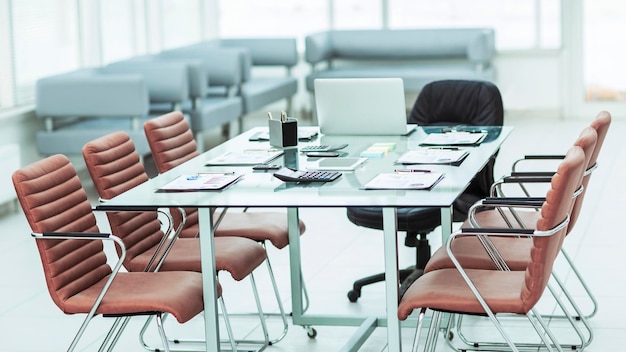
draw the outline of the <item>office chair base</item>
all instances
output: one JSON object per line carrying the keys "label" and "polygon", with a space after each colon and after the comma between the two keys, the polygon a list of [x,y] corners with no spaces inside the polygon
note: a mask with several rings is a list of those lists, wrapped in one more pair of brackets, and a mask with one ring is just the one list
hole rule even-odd
{"label": "office chair base", "polygon": [[[361,295],[361,291],[364,286],[375,283],[379,282],[383,282],[385,279],[385,273],[380,273],[378,274],[372,275],[355,281],[353,285],[353,289],[348,292],[347,296],[350,302],[356,302]],[[408,287],[419,277],[423,274],[423,269],[417,269],[413,266],[405,269],[401,269],[399,272],[399,279],[401,283],[400,296],[402,296]]]}

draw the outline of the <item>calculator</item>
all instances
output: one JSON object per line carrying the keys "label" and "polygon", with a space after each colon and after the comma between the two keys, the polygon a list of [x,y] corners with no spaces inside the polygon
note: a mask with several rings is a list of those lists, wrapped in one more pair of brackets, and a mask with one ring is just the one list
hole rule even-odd
{"label": "calculator", "polygon": [[334,180],[341,176],[341,172],[333,171],[316,171],[294,170],[287,168],[283,168],[272,175],[279,179],[286,182],[329,182]]}
{"label": "calculator", "polygon": [[315,145],[305,146],[301,148],[300,147],[300,152],[330,152],[340,150],[348,146],[348,144],[340,144],[336,145]]}

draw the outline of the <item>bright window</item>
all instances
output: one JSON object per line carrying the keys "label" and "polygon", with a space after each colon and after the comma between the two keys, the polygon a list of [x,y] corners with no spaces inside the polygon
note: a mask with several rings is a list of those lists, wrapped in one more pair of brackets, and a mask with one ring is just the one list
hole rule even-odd
{"label": "bright window", "polygon": [[496,47],[500,50],[551,49],[560,47],[560,0],[477,0],[473,1],[461,0],[389,0],[389,28],[459,27],[493,27],[496,32]]}
{"label": "bright window", "polygon": [[14,51],[15,101],[16,105],[31,102],[34,98],[34,86],[38,78],[49,75],[74,69],[79,66],[78,34],[76,1],[70,0],[20,0],[12,2],[13,38]]}

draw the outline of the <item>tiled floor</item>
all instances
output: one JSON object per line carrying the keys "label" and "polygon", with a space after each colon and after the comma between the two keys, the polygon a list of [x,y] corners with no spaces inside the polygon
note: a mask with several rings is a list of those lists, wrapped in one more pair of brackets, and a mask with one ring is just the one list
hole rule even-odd
{"label": "tiled floor", "polygon": [[[626,276],[620,261],[626,242],[617,221],[622,214],[619,205],[626,190],[621,172],[626,169],[625,144],[621,141],[626,125],[615,118],[599,159],[599,168],[592,178],[580,219],[565,244],[599,301],[600,309],[590,322],[595,333],[594,339],[587,351],[621,351],[626,341],[626,324],[623,318],[626,314],[624,283]],[[311,300],[310,314],[384,315],[384,292],[381,284],[367,287],[357,303],[350,303],[345,296],[354,279],[378,271],[383,268],[380,232],[356,227],[348,222],[343,209],[301,209],[301,217],[308,226],[302,238],[304,276]],[[0,220],[0,321],[1,351],[60,351],[67,347],[82,321],[82,316],[65,316],[52,302],[47,293],[35,245],[29,234],[29,229],[22,214],[6,206]],[[544,114],[517,114],[506,115],[505,123],[517,127],[499,153],[496,176],[508,171],[511,161],[525,154],[540,153],[563,153],[591,119],[583,121],[561,121]],[[338,351],[348,340],[357,328],[316,326],[317,335],[315,339],[308,338],[305,330],[298,326],[290,326],[287,336],[280,343],[269,347],[266,351]],[[220,280],[224,287],[226,302],[231,312],[252,310],[253,301],[247,282],[234,282],[224,275]],[[270,248],[270,254],[285,305],[289,308],[288,263],[287,251]],[[108,320],[97,317],[92,322],[80,345],[80,350],[94,351],[108,327]],[[118,345],[117,351],[143,351],[137,337],[142,320],[134,318]],[[172,337],[201,337],[202,325],[198,318],[182,327],[172,321],[165,326]],[[253,318],[232,317],[237,336],[258,336],[258,325]],[[265,268],[260,268],[256,276],[266,311],[275,312]],[[362,347],[363,352],[385,350],[386,331],[380,327]],[[577,284],[573,283],[569,270],[560,260],[556,269],[568,283],[572,293],[579,298],[584,308],[590,307]],[[474,320],[466,323],[468,333],[491,337],[498,335],[487,322]],[[505,319],[504,323],[516,337],[534,337],[529,327],[518,320]],[[404,350],[410,350],[414,328],[406,327],[402,332]],[[562,321],[551,321],[557,336],[571,337]],[[413,257],[411,250],[401,247],[400,258],[402,266],[410,264]],[[274,334],[281,330],[277,318],[270,318],[270,329]],[[542,312],[550,312],[552,305],[550,300],[541,303]],[[430,236],[433,247],[441,245],[436,233]],[[105,218],[99,215],[100,227],[107,229]],[[441,339],[437,350],[448,350]],[[156,341],[151,329],[149,341]],[[90,184],[85,182],[87,188],[92,192]]]}

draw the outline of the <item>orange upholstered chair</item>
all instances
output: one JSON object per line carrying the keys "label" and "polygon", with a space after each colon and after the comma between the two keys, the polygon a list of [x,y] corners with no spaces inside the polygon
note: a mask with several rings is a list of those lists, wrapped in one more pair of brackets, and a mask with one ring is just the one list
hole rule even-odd
{"label": "orange upholstered chair", "polygon": [[[582,191],[574,201],[567,233],[571,233],[579,216],[592,173],[597,167],[597,160],[611,122],[611,115],[605,111],[601,111],[589,126],[582,131],[575,144],[583,148],[586,158],[586,170],[582,180]],[[464,226],[493,227],[532,227],[539,216],[539,212],[517,212],[501,209],[495,210],[476,212]],[[527,248],[531,245],[531,241],[514,241],[510,238],[495,237],[490,240],[506,261],[511,270],[525,270],[528,260]],[[478,268],[494,268],[493,264],[483,249],[483,245],[475,238],[459,238],[453,249],[460,261],[464,262],[466,266],[470,266]],[[586,284],[567,252],[563,248],[561,252],[584,289],[593,305],[592,312],[585,317],[592,317],[597,310],[597,301]],[[440,250],[435,253],[426,267],[426,271],[447,267],[452,267],[452,263],[444,250]],[[503,185],[508,182],[524,184],[525,178],[529,177],[536,181],[544,181],[545,177],[541,176],[537,177],[530,173],[521,173],[514,170],[514,174],[520,175],[504,181]],[[534,156],[523,160],[546,160],[561,156]],[[499,189],[500,182],[496,182],[494,189]]]}
{"label": "orange upholstered chair", "polygon": [[[170,313],[181,323],[186,322],[203,311],[202,281],[200,273],[180,271],[160,272],[119,272],[126,255],[124,243],[115,236],[100,232],[86,193],[69,159],[62,155],[53,155],[16,171],[12,177],[18,199],[36,240],[49,293],[55,304],[66,314],[87,314],[85,319],[67,351],[74,350],[92,318],[97,315],[120,317],[131,315],[156,315],[160,334],[165,352],[169,350],[161,319],[162,313]],[[108,265],[102,241],[113,241],[119,248],[120,258],[113,268]],[[107,345],[112,349],[117,339],[106,338],[101,347],[103,351]],[[222,288],[218,286],[218,296]]]}
{"label": "orange upholstered chair", "polygon": [[[502,257],[510,270],[525,270],[530,260],[529,255],[529,249],[532,245],[532,240],[528,238],[516,239],[508,237],[490,237],[481,241],[475,237],[458,238],[453,245],[453,250],[458,260],[466,267],[485,269],[496,269],[495,265],[486,249]],[[581,133],[574,144],[582,148],[585,154],[586,170],[582,180],[581,192],[576,196],[570,215],[570,221],[567,231],[567,235],[571,232],[579,216],[592,171],[596,169],[598,155],[611,122],[610,113],[602,111]],[[541,214],[536,211],[518,211],[514,209],[498,208],[480,212],[472,211],[469,220],[462,226],[469,227],[505,227],[532,228]],[[587,337],[582,339],[583,345],[587,345],[593,340],[593,333],[591,325],[585,320],[594,315],[597,310],[597,301],[564,248],[561,248],[561,254],[566,261],[586,292],[592,304],[592,310],[590,314],[585,315],[573,296],[569,293],[564,282],[553,272],[554,279],[561,289],[561,293],[554,295],[556,302],[562,304],[559,296],[562,294],[574,310],[573,316],[551,315],[557,317],[581,320],[587,332]],[[514,164],[512,176],[506,177],[496,183],[494,187],[499,195],[503,195],[501,186],[509,183],[522,185],[537,182],[548,182],[551,178],[550,173],[524,172],[517,171]],[[455,267],[444,248],[435,252],[425,271],[430,271],[442,268]],[[533,161],[534,165],[538,161],[553,160],[564,157],[558,155],[527,156],[522,160]],[[507,198],[493,198],[493,204],[499,201],[504,203],[508,202]],[[530,195],[524,187],[525,195]],[[577,331],[580,337],[581,332]]]}
{"label": "orange upholstered chair", "polygon": [[[149,120],[144,125],[144,131],[158,172],[163,173],[199,155],[197,145],[189,125],[181,112],[175,111]],[[249,238],[264,244],[268,241],[278,249],[283,249],[289,244],[287,220],[285,214],[277,212],[228,212],[223,215],[215,231],[216,238],[224,236],[239,236]],[[184,209],[186,217],[181,237],[195,237],[198,233],[198,214],[197,209]],[[271,340],[273,344],[285,336],[288,325],[269,259],[266,261],[277,302],[283,322],[283,333],[277,338]],[[176,208],[171,210],[176,226],[182,221],[182,216]],[[299,228],[301,235],[305,230],[305,224],[300,220]],[[215,218],[220,220],[220,214],[216,214]]]}
{"label": "orange upholstered chair", "polygon": [[[585,166],[585,154],[580,147],[572,145],[551,180],[551,185],[541,206],[540,215],[532,229],[488,228],[464,228],[452,234],[446,243],[446,250],[454,265],[454,268],[445,268],[429,271],[415,281],[409,288],[401,299],[398,311],[399,319],[404,320],[416,309],[420,309],[418,327],[413,350],[417,350],[419,333],[426,310],[430,308],[434,312],[426,345],[434,351],[437,336],[436,331],[439,327],[441,312],[448,312],[458,314],[487,315],[512,351],[520,351],[497,318],[498,314],[512,313],[527,316],[541,339],[544,346],[559,346],[555,338],[535,308],[545,289],[550,278],[554,262],[559,252],[566,234],[574,194],[580,185]],[[530,261],[524,271],[511,271],[501,267],[499,270],[466,268],[457,259],[453,249],[455,241],[462,238],[486,235],[517,238],[521,236],[532,238],[532,246],[528,249]]]}
{"label": "orange upholstered chair", "polygon": [[[107,212],[107,217],[113,234],[121,238],[128,250],[128,254],[124,264],[129,271],[150,271],[156,269],[160,271],[181,270],[201,272],[201,259],[199,238],[177,238],[177,233],[170,239],[161,229],[161,223],[156,212],[129,212]],[[110,199],[147,181],[148,177],[130,136],[124,132],[115,132],[86,143],[83,148],[84,160],[99,197],[103,200]],[[227,270],[236,281],[250,277],[254,294],[258,296],[252,272],[266,259],[266,253],[262,246],[252,240],[241,237],[224,236],[215,239],[215,258],[217,271]],[[264,329],[265,325],[260,305],[258,305],[259,313]]]}

